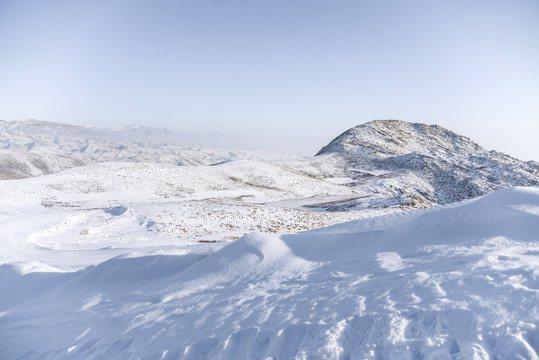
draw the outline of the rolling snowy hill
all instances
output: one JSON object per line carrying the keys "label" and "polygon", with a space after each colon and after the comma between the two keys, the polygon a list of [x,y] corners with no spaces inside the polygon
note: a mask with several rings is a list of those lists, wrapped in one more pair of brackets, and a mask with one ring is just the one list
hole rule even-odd
{"label": "rolling snowy hill", "polygon": [[[314,176],[316,168],[306,168],[301,172],[284,164],[249,161],[236,161],[213,166],[196,166],[182,167],[166,164],[113,162],[96,164],[69,169],[55,174],[33,178],[1,181],[0,190],[0,235],[6,242],[1,243],[0,262],[33,261],[57,267],[63,265],[48,261],[51,249],[71,251],[68,268],[79,268],[95,263],[95,258],[86,259],[86,252],[79,256],[78,250],[90,250],[103,253],[100,259],[110,258],[124,247],[169,246],[184,247],[202,241],[230,241],[253,231],[283,233],[317,228],[363,217],[369,217],[402,210],[399,206],[344,212],[311,211],[301,205],[331,201],[336,202],[365,196],[354,188]],[[111,213],[108,209],[125,209],[121,214]],[[17,251],[25,243],[24,257]]]}
{"label": "rolling snowy hill", "polygon": [[[506,189],[463,203],[351,222],[293,235],[251,234],[218,250],[203,244],[185,249],[155,248],[138,249],[81,270],[57,269],[27,262],[0,265],[0,358],[11,359],[309,359],[489,359],[494,358],[535,359],[539,351],[539,188]],[[73,251],[48,249],[49,259],[61,264]],[[108,215],[122,217],[128,209],[108,209]],[[19,247],[11,250],[25,254],[24,239],[18,237]],[[86,251],[85,257],[97,256],[98,252]]]}

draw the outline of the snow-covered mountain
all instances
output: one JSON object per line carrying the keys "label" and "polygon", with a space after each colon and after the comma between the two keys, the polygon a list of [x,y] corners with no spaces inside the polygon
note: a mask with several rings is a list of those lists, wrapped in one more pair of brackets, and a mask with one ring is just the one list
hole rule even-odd
{"label": "snow-covered mountain", "polygon": [[469,139],[436,125],[415,124],[397,120],[377,120],[349,129],[320,150],[317,155],[331,157],[338,159],[345,174],[356,181],[356,186],[365,187],[376,185],[383,188],[393,188],[396,194],[407,193],[412,202],[420,203],[443,204],[475,197],[496,190],[512,186],[527,186],[539,183],[539,168],[536,162],[524,162],[495,151],[487,151]]}
{"label": "snow-covered mountain", "polygon": [[210,165],[235,160],[261,160],[294,159],[299,157],[291,153],[263,150],[244,150],[240,143],[234,150],[181,144],[180,135],[164,128],[153,128],[136,125],[122,128],[108,128],[65,124],[33,120],[17,121],[0,121],[0,179],[13,179],[52,173],[72,167],[98,162],[120,161],[162,163],[181,165]]}

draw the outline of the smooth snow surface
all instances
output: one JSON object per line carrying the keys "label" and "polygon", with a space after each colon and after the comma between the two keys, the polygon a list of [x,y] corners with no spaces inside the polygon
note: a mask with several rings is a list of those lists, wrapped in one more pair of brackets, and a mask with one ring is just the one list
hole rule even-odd
{"label": "smooth snow surface", "polygon": [[[43,247],[55,235],[54,230],[28,240],[16,234],[17,226],[2,230],[2,250],[7,249],[0,267],[0,359],[377,359],[534,359],[539,355],[539,187],[503,189],[463,203],[354,221],[317,230],[288,235],[253,233],[220,248],[205,244],[175,249],[147,247],[140,237],[138,251],[129,250],[98,264],[74,272],[69,270],[69,258],[75,249]],[[102,236],[111,236],[106,229],[107,220],[129,217],[136,210],[129,206],[100,209],[103,219]],[[102,255],[100,249],[90,249],[83,254],[77,252],[78,262]],[[25,218],[8,207],[1,210],[3,219]],[[75,217],[66,222],[65,227],[82,219]],[[42,256],[40,263],[33,263],[35,254]]]}

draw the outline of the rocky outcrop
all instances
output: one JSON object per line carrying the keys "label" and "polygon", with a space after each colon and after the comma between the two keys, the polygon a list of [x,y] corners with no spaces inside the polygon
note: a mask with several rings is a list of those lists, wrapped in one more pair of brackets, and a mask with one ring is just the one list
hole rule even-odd
{"label": "rocky outcrop", "polygon": [[[320,150],[317,155],[328,155],[341,158],[349,176],[357,180],[356,187],[368,183],[365,174],[383,171],[382,182],[405,176],[411,181],[405,181],[406,187],[398,191],[415,192],[414,189],[424,189],[416,194],[427,201],[442,204],[475,197],[491,191],[513,186],[531,186],[539,183],[539,168],[536,162],[524,162],[507,155],[494,151],[487,151],[468,138],[457,134],[437,125],[410,123],[398,120],[377,120],[349,129]],[[425,191],[424,181],[431,186],[432,191]],[[414,186],[414,177],[422,181]]]}

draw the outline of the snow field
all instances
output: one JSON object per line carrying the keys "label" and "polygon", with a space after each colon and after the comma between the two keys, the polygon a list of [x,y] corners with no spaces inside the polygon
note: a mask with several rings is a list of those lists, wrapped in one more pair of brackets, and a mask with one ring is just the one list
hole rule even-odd
{"label": "snow field", "polygon": [[242,359],[321,359],[442,359],[537,358],[539,350],[539,247],[539,188],[515,188],[500,191],[460,204],[339,224],[328,228],[287,235],[252,233],[215,251],[201,252],[199,247],[176,249],[176,255],[136,253],[120,256],[75,272],[18,272],[12,263],[0,266],[0,290],[4,295],[0,301],[0,357],[29,359],[44,358]]}
{"label": "snow field", "polygon": [[[347,199],[357,197],[357,191],[346,186],[331,183],[315,176],[316,168],[294,169],[285,164],[273,164],[244,161],[208,167],[181,167],[162,164],[122,163],[103,163],[80,167],[44,177],[4,181],[0,190],[0,216],[4,225],[0,230],[3,241],[0,263],[17,262],[22,266],[25,261],[71,271],[95,264],[133,249],[148,248],[158,251],[173,251],[200,242],[210,243],[234,240],[253,231],[277,233],[293,232],[326,226],[362,217],[366,217],[403,210],[397,207],[356,212],[340,212],[308,211],[300,205],[336,197]],[[277,204],[282,199],[297,199],[295,208]],[[66,256],[60,257],[50,250],[62,251]],[[223,244],[214,244],[216,250]]]}

